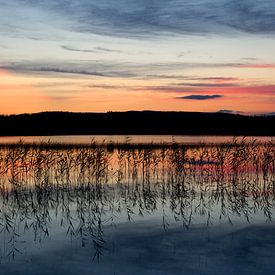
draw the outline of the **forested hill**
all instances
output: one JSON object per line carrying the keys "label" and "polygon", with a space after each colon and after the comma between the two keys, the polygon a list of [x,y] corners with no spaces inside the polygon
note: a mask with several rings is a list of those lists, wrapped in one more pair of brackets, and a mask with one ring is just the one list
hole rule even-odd
{"label": "forested hill", "polygon": [[217,113],[181,112],[136,111],[130,111],[126,112],[88,113],[54,112],[45,112],[32,114],[10,115],[9,116],[3,115],[0,116],[0,136],[15,135],[71,135],[94,134],[161,134],[176,135],[176,134],[189,135],[275,135],[275,116],[248,116],[231,114]]}

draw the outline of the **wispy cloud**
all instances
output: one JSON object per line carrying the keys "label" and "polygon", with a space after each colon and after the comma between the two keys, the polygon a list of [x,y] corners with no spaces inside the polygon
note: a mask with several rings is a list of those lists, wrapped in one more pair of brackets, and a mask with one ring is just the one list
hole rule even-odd
{"label": "wispy cloud", "polygon": [[99,47],[95,47],[92,49],[83,49],[71,46],[63,45],[62,44],[61,48],[66,50],[69,51],[79,52],[88,53],[98,53],[102,52],[109,53],[121,53],[123,52],[119,50],[115,50],[107,48]]}
{"label": "wispy cloud", "polygon": [[32,68],[29,68],[29,71],[36,72],[53,73],[70,74],[75,74],[92,76],[96,76],[105,77],[110,75],[94,71],[90,71],[74,69],[70,69],[54,67],[36,67]]}
{"label": "wispy cloud", "polygon": [[242,68],[258,69],[275,69],[275,64],[265,64],[253,63],[255,64],[251,63],[246,63],[248,64],[241,64],[237,65],[237,67]]}
{"label": "wispy cloud", "polygon": [[[10,62],[0,67],[16,71],[21,71],[26,73],[30,72],[51,73],[51,72],[55,73],[103,76],[116,77],[151,79],[179,79],[191,81],[189,82],[178,83],[175,88],[178,89],[180,85],[184,86],[203,87],[231,87],[236,86],[236,82],[239,78],[229,77],[211,77],[189,76],[185,76],[170,74],[178,70],[208,68],[206,69],[217,68],[262,68],[263,65],[259,64],[235,63],[200,63],[196,62],[192,63],[188,62],[144,63],[124,62],[106,60],[102,60],[76,61],[68,61],[64,60],[54,61],[39,61],[27,62],[23,61],[19,62]],[[275,64],[270,64],[265,68],[275,68]],[[69,49],[73,51],[82,51],[82,50],[74,48]],[[157,89],[161,89],[164,87],[157,87]]]}
{"label": "wispy cloud", "polygon": [[68,51],[80,52],[89,53],[97,53],[97,51],[93,50],[85,49],[81,49],[69,46],[63,45],[60,47]]}
{"label": "wispy cloud", "polygon": [[95,47],[95,51],[96,50],[99,52],[117,53],[121,53],[124,51],[111,49],[110,48],[100,47]]}
{"label": "wispy cloud", "polygon": [[41,74],[48,75],[54,73],[55,75],[60,74],[66,75],[67,74],[73,74],[81,76],[115,77],[124,78],[135,77],[136,75],[128,71],[123,69],[119,64],[115,65],[114,63],[104,62],[92,61],[90,62],[74,62],[76,63],[68,62],[61,63],[51,62],[29,62],[27,63],[23,62],[11,63],[0,67],[0,69],[3,69],[20,73],[33,75],[34,74]]}
{"label": "wispy cloud", "polygon": [[240,80],[240,78],[234,77],[223,77],[215,76],[217,77],[212,76],[214,77],[198,77],[188,78],[191,80],[195,80],[210,81],[225,82],[231,81],[235,81]]}
{"label": "wispy cloud", "polygon": [[[160,34],[175,33],[197,35],[204,35],[208,33],[221,34],[231,33],[235,31],[240,31],[248,33],[275,33],[275,18],[274,0],[268,0],[257,1],[245,0],[199,0],[201,1],[177,0],[142,1],[108,0],[103,1],[91,0],[80,0],[76,1],[62,0],[32,0],[28,1],[14,0],[9,1],[1,0],[0,3],[3,9],[12,8],[17,10],[31,8],[49,15],[48,17],[55,17],[62,18],[64,22],[63,28],[73,29],[78,32],[95,33],[102,35],[132,37],[152,37],[152,35]],[[31,21],[32,17],[25,20]],[[50,18],[43,18],[45,21]]]}
{"label": "wispy cloud", "polygon": [[224,96],[222,95],[216,94],[214,95],[192,95],[180,97],[177,97],[177,99],[181,99],[194,100],[207,100],[221,98]]}
{"label": "wispy cloud", "polygon": [[161,92],[166,93],[187,94],[202,95],[206,95],[215,93],[225,95],[238,96],[238,97],[242,95],[246,97],[263,96],[269,96],[271,100],[275,95],[275,85],[265,85],[241,84],[242,83],[230,86],[225,85],[220,87],[212,86],[194,87],[189,85],[183,86],[179,86],[174,84],[170,85],[163,85],[149,86],[137,87],[137,90],[141,90]]}
{"label": "wispy cloud", "polygon": [[108,89],[113,90],[118,89],[122,90],[123,89],[130,90],[132,87],[128,85],[129,86],[116,85],[100,84],[95,84],[93,85],[84,85],[84,87],[93,88],[106,89],[110,90]]}
{"label": "wispy cloud", "polygon": [[221,83],[212,83],[208,82],[194,83],[182,82],[184,83],[178,83],[175,85],[179,86],[188,87],[188,86],[191,87],[207,87],[205,88],[210,87],[235,87],[239,85],[236,83],[227,83],[229,82]]}
{"label": "wispy cloud", "polygon": [[114,35],[141,36],[151,35],[155,33],[172,32],[193,34],[214,33],[222,33],[227,29],[228,32],[233,29],[251,33],[275,33],[275,18],[274,2],[270,0],[255,1],[245,0],[241,1],[237,0],[210,0],[192,1],[184,0],[180,1],[176,0],[160,0],[155,2],[141,1],[131,1],[117,0],[115,3],[111,0],[107,0],[103,2],[92,0],[80,0],[76,3],[72,4],[66,0],[59,0],[58,4],[53,0],[48,1],[38,0],[36,6],[46,6],[56,12],[62,13],[65,17],[69,17],[77,22],[77,30],[85,32],[103,32]]}

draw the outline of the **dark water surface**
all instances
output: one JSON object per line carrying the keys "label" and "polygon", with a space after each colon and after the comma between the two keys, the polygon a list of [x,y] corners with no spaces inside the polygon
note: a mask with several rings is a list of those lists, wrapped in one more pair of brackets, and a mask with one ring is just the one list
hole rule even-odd
{"label": "dark water surface", "polygon": [[147,148],[115,149],[111,151],[103,147],[93,148],[60,148],[26,147],[21,145],[16,148],[0,148],[0,274],[275,274],[275,225],[273,221],[275,201],[275,148],[273,143],[260,144],[246,142],[236,146],[208,146],[200,145],[196,147],[176,146],[169,148]]}

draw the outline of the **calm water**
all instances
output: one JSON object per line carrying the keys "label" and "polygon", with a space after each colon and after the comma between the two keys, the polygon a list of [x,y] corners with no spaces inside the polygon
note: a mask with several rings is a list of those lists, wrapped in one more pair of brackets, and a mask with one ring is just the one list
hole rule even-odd
{"label": "calm water", "polygon": [[274,144],[265,144],[242,143],[239,147],[204,146],[175,148],[115,150],[111,152],[104,148],[48,149],[19,147],[15,149],[3,148],[0,152],[0,274],[199,274],[275,274],[275,234],[274,214],[275,198],[275,171]]}
{"label": "calm water", "polygon": [[[93,141],[100,143],[108,143],[112,142],[117,143],[125,143],[123,142],[132,143],[175,143],[190,144],[209,143],[213,143],[217,144],[231,142],[235,138],[232,136],[185,136],[177,135],[173,136],[169,135],[108,135],[97,135],[93,136],[89,135],[82,135],[76,136],[26,136],[0,137],[0,144],[7,143],[16,143],[20,140],[31,143],[34,142],[48,142],[48,141],[60,143],[70,143],[85,144],[89,143]],[[265,136],[254,136],[252,137],[246,137],[246,140],[249,141],[256,139],[261,142],[275,141],[275,137]],[[244,137],[237,137],[239,141]]]}

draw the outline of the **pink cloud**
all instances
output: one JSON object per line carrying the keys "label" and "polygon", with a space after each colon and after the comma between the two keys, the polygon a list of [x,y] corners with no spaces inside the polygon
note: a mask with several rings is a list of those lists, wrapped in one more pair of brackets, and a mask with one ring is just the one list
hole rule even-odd
{"label": "pink cloud", "polygon": [[260,69],[275,69],[275,64],[240,64],[238,65],[237,66],[237,67],[242,68]]}

